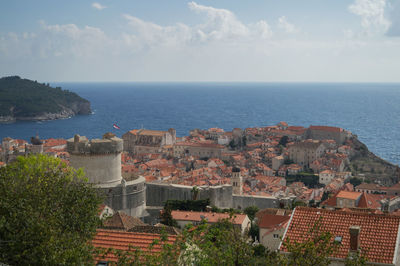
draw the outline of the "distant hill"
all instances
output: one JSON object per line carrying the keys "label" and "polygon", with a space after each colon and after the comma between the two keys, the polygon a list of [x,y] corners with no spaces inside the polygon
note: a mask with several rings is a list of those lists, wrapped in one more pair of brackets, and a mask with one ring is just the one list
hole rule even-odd
{"label": "distant hill", "polygon": [[0,79],[0,122],[12,122],[18,120],[48,120],[64,118],[79,114],[91,114],[90,102],[73,92],[67,90],[63,90],[59,87],[54,88],[49,86],[49,84],[43,84],[27,79],[22,79],[18,76],[4,77]]}

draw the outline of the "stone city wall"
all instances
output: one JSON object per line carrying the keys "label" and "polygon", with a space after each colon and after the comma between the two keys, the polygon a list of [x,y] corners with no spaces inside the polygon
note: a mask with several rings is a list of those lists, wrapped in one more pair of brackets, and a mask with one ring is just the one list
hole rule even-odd
{"label": "stone city wall", "polygon": [[271,208],[279,208],[280,206],[279,199],[272,197],[253,196],[243,195],[233,195],[233,208],[242,210],[250,206],[256,206],[260,209]]}

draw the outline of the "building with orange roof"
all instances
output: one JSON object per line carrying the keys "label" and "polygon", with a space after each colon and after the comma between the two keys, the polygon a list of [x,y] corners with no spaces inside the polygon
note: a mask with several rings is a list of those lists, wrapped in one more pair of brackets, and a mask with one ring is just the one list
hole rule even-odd
{"label": "building with orange roof", "polygon": [[55,149],[65,149],[66,147],[67,141],[64,139],[58,139],[51,138],[44,140],[44,141],[43,145],[45,150],[50,148]]}
{"label": "building with orange roof", "polygon": [[296,207],[291,217],[279,249],[281,252],[286,253],[287,249],[282,243],[288,239],[292,242],[303,242],[311,239],[310,231],[317,223],[321,231],[331,233],[332,237],[331,241],[336,241],[339,243],[337,251],[333,254],[332,258],[334,265],[344,265],[344,262],[351,252],[360,252],[366,259],[368,264],[377,265],[400,265],[399,257],[400,225],[400,217],[396,216],[358,212],[336,211],[303,207]]}
{"label": "building with orange roof", "polygon": [[144,223],[138,218],[130,216],[125,213],[121,211],[117,211],[110,217],[109,217],[103,221],[103,226],[101,226],[105,229],[128,231],[132,228],[136,226],[140,226],[147,225]]}
{"label": "building with orange roof", "polygon": [[225,146],[214,143],[202,142],[179,142],[174,145],[174,156],[177,157],[193,156],[197,156],[200,158],[221,158],[221,154],[222,152],[225,148]]}
{"label": "building with orange roof", "polygon": [[331,170],[324,170],[319,173],[319,183],[327,185],[332,182],[332,181],[335,177],[335,172]]}
{"label": "building with orange roof", "polygon": [[258,220],[259,232],[259,242],[264,246],[270,250],[274,251],[278,250],[280,243],[286,229],[290,216],[288,215],[284,215],[285,212],[277,212],[273,214],[269,213],[265,213],[259,216],[258,215],[259,222]]}
{"label": "building with orange roof", "polygon": [[225,219],[229,219],[232,223],[236,227],[240,228],[242,233],[249,229],[250,225],[250,220],[246,214],[235,214],[231,217],[229,213],[202,212],[184,211],[173,210],[171,213],[172,216],[177,222],[180,227],[183,228],[188,224],[198,225],[202,220],[208,221],[206,223],[213,224]]}
{"label": "building with orange roof", "polygon": [[356,192],[341,190],[331,197],[322,203],[320,205],[331,209],[338,208],[364,208],[369,209],[384,210],[385,202],[391,206],[390,211],[400,208],[400,202],[397,200],[392,200],[389,196],[381,194],[369,194],[360,192]]}
{"label": "building with orange roof", "polygon": [[[145,253],[150,254],[157,254],[161,252],[163,248],[163,244],[172,244],[177,240],[177,235],[168,235],[165,242],[160,234],[118,231],[114,230],[97,229],[96,235],[94,237],[92,241],[93,246],[96,248],[104,250],[104,251],[111,248],[116,250],[125,252],[139,250]],[[118,258],[116,254],[109,252],[105,256],[99,255],[96,256],[96,262],[105,264],[111,262],[115,263],[118,262]]]}
{"label": "building with orange roof", "polygon": [[328,126],[314,126],[312,125],[307,129],[306,134],[306,138],[318,140],[323,140],[330,139],[335,140],[337,144],[343,144],[348,137],[350,136],[350,132],[346,131],[341,128]]}
{"label": "building with orange roof", "polygon": [[291,145],[288,145],[289,158],[302,167],[309,168],[311,163],[322,156],[326,148],[321,142],[317,141],[300,141],[302,142],[297,142]]}
{"label": "building with orange roof", "polygon": [[172,128],[167,131],[159,131],[155,130],[139,129],[131,130],[125,133],[122,137],[124,144],[124,151],[134,154],[151,153],[157,153],[161,152],[161,148],[166,145],[171,145],[175,144],[176,140],[176,130]]}

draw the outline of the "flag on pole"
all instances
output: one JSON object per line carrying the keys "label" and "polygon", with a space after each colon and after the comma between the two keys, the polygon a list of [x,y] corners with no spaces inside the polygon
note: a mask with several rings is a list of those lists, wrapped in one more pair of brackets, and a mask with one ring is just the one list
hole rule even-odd
{"label": "flag on pole", "polygon": [[118,125],[114,124],[113,123],[113,127],[116,129],[120,129],[120,127]]}

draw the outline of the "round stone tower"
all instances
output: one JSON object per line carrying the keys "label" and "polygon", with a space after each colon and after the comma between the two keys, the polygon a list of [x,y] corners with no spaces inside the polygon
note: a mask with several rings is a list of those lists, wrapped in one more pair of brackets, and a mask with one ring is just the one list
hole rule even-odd
{"label": "round stone tower", "polygon": [[123,140],[110,133],[105,133],[102,139],[93,139],[89,141],[86,137],[77,135],[67,141],[67,150],[70,154],[70,164],[75,168],[83,168],[88,178],[89,183],[95,184],[96,188],[105,196],[105,204],[109,206],[116,211],[122,210],[129,215],[137,217],[141,217],[146,216],[146,193],[145,178],[141,176],[133,180],[126,181],[122,178],[121,171],[121,153],[123,150]]}
{"label": "round stone tower", "polygon": [[31,153],[34,154],[39,154],[43,153],[43,141],[41,140],[40,139],[38,135],[34,136],[36,137],[31,137],[31,145],[32,143],[31,149]]}
{"label": "round stone tower", "polygon": [[70,154],[70,162],[73,167],[77,169],[79,168],[83,168],[89,180],[89,183],[105,185],[113,185],[120,184],[122,179],[121,170],[121,153],[123,149],[123,140],[114,136],[106,136],[102,139],[94,139],[90,141],[85,137],[75,135],[74,138],[67,140],[67,150]]}

